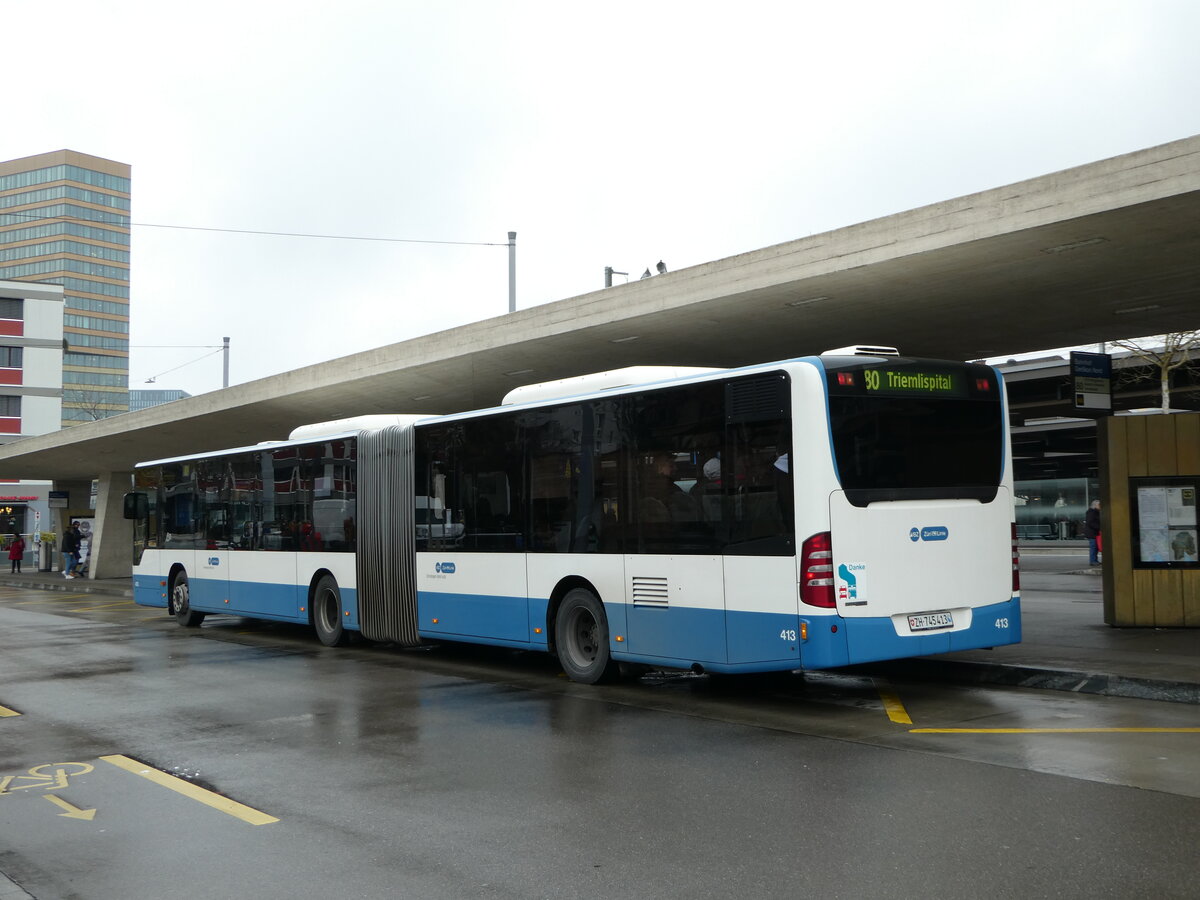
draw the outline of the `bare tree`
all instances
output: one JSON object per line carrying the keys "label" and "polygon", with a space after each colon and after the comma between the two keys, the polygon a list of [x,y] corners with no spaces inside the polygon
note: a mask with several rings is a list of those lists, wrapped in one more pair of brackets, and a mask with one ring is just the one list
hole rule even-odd
{"label": "bare tree", "polygon": [[125,397],[115,392],[84,388],[66,388],[63,392],[63,400],[64,408],[72,408],[82,410],[87,420],[97,420],[127,411],[127,402],[125,408],[117,404]]}
{"label": "bare tree", "polygon": [[1172,373],[1193,362],[1193,351],[1200,349],[1200,329],[1143,338],[1110,341],[1112,345],[1129,351],[1152,369],[1151,373],[1143,377],[1156,377],[1160,385],[1162,412],[1170,412],[1170,385]]}

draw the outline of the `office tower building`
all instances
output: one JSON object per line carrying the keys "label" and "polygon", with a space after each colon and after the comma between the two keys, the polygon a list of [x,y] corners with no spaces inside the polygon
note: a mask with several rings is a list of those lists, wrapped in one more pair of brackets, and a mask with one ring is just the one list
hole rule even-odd
{"label": "office tower building", "polygon": [[128,411],[130,188],[130,166],[65,149],[0,163],[0,280],[40,282],[61,285],[64,290],[64,335],[62,425],[67,426]]}

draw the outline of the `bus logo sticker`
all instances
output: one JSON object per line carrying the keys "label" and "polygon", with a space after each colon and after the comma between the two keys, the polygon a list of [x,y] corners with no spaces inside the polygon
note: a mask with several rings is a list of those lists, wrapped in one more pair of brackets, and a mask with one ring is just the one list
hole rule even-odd
{"label": "bus logo sticker", "polygon": [[914,526],[909,532],[909,539],[914,543],[919,540],[924,541],[943,541],[948,540],[949,531],[947,526],[926,526],[919,528]]}
{"label": "bus logo sticker", "polygon": [[440,562],[435,564],[435,571],[440,574],[453,574],[455,571],[455,563],[451,562]]}
{"label": "bus logo sticker", "polygon": [[866,570],[866,563],[843,563],[838,566],[837,600],[845,605],[854,606],[863,606],[868,603],[863,597],[863,587],[861,580]]}

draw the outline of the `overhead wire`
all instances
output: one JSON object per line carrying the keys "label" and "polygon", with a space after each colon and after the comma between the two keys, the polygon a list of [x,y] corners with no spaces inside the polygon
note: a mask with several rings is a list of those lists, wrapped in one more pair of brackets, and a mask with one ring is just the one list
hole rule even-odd
{"label": "overhead wire", "polygon": [[179,365],[150,377],[145,383],[153,383],[161,376],[172,372],[208,358],[218,353],[223,352],[223,347]]}
{"label": "overhead wire", "polygon": [[86,224],[108,225],[123,228],[140,227],[270,236],[297,237],[315,239],[446,245],[475,246],[508,246],[507,242],[456,241],[446,240],[380,237],[270,231],[126,221],[120,222],[101,219],[91,219],[75,216],[45,216],[22,212],[0,212],[0,216],[6,216],[42,220],[61,220],[78,222]]}

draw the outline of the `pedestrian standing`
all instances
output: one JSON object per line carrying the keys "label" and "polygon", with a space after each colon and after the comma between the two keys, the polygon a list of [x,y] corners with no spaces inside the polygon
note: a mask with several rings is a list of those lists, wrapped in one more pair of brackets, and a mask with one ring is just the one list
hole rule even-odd
{"label": "pedestrian standing", "polygon": [[75,578],[73,571],[79,560],[79,552],[81,544],[78,522],[74,521],[65,531],[62,546],[62,551],[64,559],[64,578],[71,579]]}
{"label": "pedestrian standing", "polygon": [[1085,514],[1084,525],[1084,534],[1088,541],[1089,547],[1089,565],[1094,566],[1099,565],[1099,558],[1101,534],[1101,517],[1100,512],[1101,504],[1100,500],[1094,500]]}
{"label": "pedestrian standing", "polygon": [[12,543],[10,545],[8,554],[11,564],[11,570],[13,574],[17,574],[21,572],[21,565],[26,545],[26,543],[20,534],[14,534]]}

